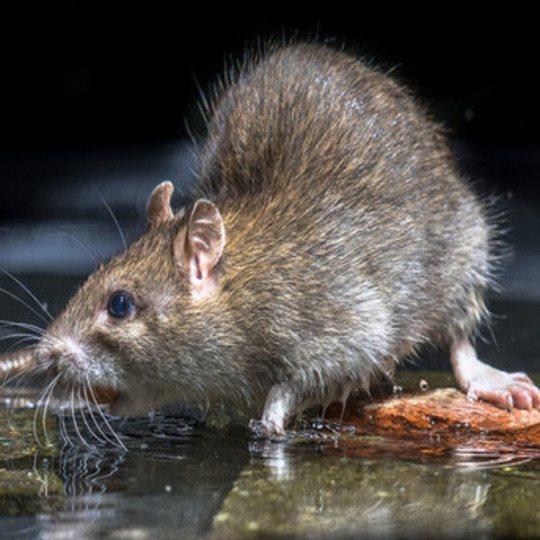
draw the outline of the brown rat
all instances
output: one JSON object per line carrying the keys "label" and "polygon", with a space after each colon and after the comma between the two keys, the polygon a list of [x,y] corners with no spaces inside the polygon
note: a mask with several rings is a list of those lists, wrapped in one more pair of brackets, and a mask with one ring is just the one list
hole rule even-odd
{"label": "brown rat", "polygon": [[493,278],[495,234],[488,210],[458,173],[441,131],[398,83],[348,55],[321,45],[297,44],[271,49],[260,58],[250,58],[229,83],[223,85],[209,108],[208,138],[200,153],[199,182],[193,204],[175,213],[171,207],[172,184],[166,181],[155,188],[148,206],[149,231],[125,251],[93,273],[46,332],[34,352],[35,362],[51,371],[65,387],[82,388],[87,397],[93,388],[110,388],[116,392],[109,407],[114,414],[139,413],[169,401],[229,404],[262,421],[266,433],[283,433],[290,418],[312,404],[346,399],[352,388],[364,389],[427,344],[448,347],[458,386],[472,398],[482,398],[503,407],[537,408],[540,392],[525,374],[507,374],[478,361],[470,340],[487,313],[483,297]]}

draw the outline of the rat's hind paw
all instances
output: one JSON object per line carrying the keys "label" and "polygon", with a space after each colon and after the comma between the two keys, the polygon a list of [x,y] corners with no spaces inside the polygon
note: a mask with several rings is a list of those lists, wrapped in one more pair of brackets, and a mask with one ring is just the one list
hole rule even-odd
{"label": "rat's hind paw", "polygon": [[510,410],[516,408],[530,410],[540,406],[540,391],[528,376],[523,373],[509,373],[492,367],[482,362],[478,359],[472,346],[467,342],[460,342],[453,347],[451,357],[455,377],[461,390],[466,393],[468,398],[472,400],[481,399],[502,408]]}
{"label": "rat's hind paw", "polygon": [[471,399],[480,399],[494,404],[502,408],[510,410],[515,407],[521,409],[525,409],[530,410],[539,406],[540,402],[540,391],[534,384],[529,377],[522,373],[508,373],[497,370],[493,370],[497,373],[490,373],[486,379],[470,381],[467,391],[467,396]]}

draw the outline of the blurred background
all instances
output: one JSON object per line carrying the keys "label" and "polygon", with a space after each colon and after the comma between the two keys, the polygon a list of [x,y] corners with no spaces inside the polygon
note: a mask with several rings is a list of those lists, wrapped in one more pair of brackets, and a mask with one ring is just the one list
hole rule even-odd
{"label": "blurred background", "polygon": [[[362,3],[303,8],[292,12],[289,5],[197,6],[189,13],[177,2],[134,5],[121,2],[87,2],[62,0],[55,2],[30,2],[7,8],[3,15],[0,109],[0,267],[24,279],[54,309],[59,309],[77,282],[100,261],[123,247],[110,207],[129,241],[143,227],[146,198],[158,181],[172,179],[181,194],[192,179],[193,156],[190,151],[189,134],[204,132],[196,103],[201,92],[206,93],[226,62],[262,37],[294,34],[330,40],[362,55],[412,88],[434,117],[447,127],[455,154],[465,174],[471,177],[483,193],[496,194],[505,217],[506,238],[515,250],[501,279],[505,298],[520,303],[512,327],[538,319],[540,294],[540,190],[538,179],[540,160],[540,119],[536,15],[523,11],[473,13],[457,4],[438,5],[436,10],[368,6]],[[3,298],[0,317],[27,316]],[[15,283],[5,276],[0,283],[12,291]],[[530,343],[529,334],[513,340]]]}

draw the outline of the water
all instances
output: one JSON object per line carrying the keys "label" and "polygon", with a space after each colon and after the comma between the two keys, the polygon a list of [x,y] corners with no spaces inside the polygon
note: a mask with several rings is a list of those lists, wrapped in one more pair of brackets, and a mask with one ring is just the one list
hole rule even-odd
{"label": "water", "polygon": [[[48,458],[48,471],[60,478],[63,487],[61,494],[51,492],[52,508],[40,492],[29,504],[30,512],[21,504],[14,516],[0,516],[0,536],[8,538],[62,538],[74,533],[80,538],[132,537],[143,538],[159,538],[173,536],[184,538],[197,538],[210,530],[213,516],[242,465],[243,457],[247,455],[242,438],[222,435],[218,437],[202,429],[198,430],[181,419],[154,418],[152,422],[138,420],[125,423],[120,429],[127,451],[121,450],[110,445],[99,445],[89,448],[81,444],[63,446],[63,439],[58,439],[58,452],[54,458]],[[68,426],[68,433],[74,441],[77,437],[73,427]],[[42,467],[39,447],[36,453],[37,468]],[[45,505],[45,509],[36,511],[36,500]]]}
{"label": "water", "polygon": [[[41,474],[40,489],[7,515],[0,496],[0,538],[7,538],[293,538],[505,538],[540,538],[540,453],[484,451],[468,447],[438,448],[436,443],[415,444],[408,441],[386,441],[376,438],[364,439],[314,427],[284,441],[261,440],[235,423],[222,430],[210,429],[192,417],[157,415],[148,418],[116,421],[114,426],[128,450],[101,443],[90,449],[77,440],[77,432],[67,417],[67,433],[75,444],[66,446],[60,436],[51,448],[35,447],[33,459],[0,464],[3,468]],[[54,485],[57,477],[62,488]]]}

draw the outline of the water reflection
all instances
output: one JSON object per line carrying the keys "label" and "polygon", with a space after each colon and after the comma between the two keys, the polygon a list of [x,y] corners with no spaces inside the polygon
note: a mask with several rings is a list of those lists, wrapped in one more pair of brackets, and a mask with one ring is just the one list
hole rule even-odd
{"label": "water reflection", "polygon": [[29,526],[25,513],[34,514],[35,520],[29,529],[37,532],[29,537],[64,538],[74,533],[83,538],[99,538],[117,534],[157,538],[199,538],[211,530],[212,520],[238,474],[248,460],[248,450],[242,429],[238,433],[209,431],[189,418],[160,415],[130,420],[115,420],[115,427],[127,447],[127,451],[102,443],[92,448],[77,443],[77,433],[70,415],[62,421],[72,444],[66,444],[59,431],[58,445],[59,453],[50,461],[54,474],[60,478],[63,486],[60,504],[53,508],[45,508],[42,494],[34,494],[36,504],[9,517],[0,515],[0,530],[18,534]]}
{"label": "water reflection", "polygon": [[[59,434],[56,457],[44,461],[36,458],[28,467],[47,473],[50,487],[55,474],[61,481],[61,496],[53,507],[54,492],[40,492],[35,499],[42,504],[12,516],[0,516],[1,531],[41,538],[62,538],[75,535],[81,538],[126,537],[161,538],[217,538],[234,540],[244,538],[355,538],[359,537],[404,538],[473,538],[510,535],[514,538],[540,536],[537,495],[540,488],[540,464],[529,455],[508,452],[484,452],[470,444],[429,454],[419,445],[415,452],[409,442],[360,438],[356,440],[348,433],[340,436],[337,429],[311,429],[281,441],[258,440],[242,428],[232,425],[227,430],[211,430],[191,416],[157,414],[142,419],[110,419],[128,451],[98,442],[92,449],[76,442],[76,431],[70,414],[63,421],[73,443],[67,446]],[[369,456],[362,456],[358,449],[371,447]]]}
{"label": "water reflection", "polygon": [[[94,446],[84,445],[80,440],[92,440],[82,419],[68,411],[56,423],[49,418],[46,428],[55,444],[18,458],[0,464],[25,476],[30,473],[38,480],[34,495],[14,513],[0,512],[0,530],[25,537],[60,538],[75,534],[82,538],[124,537],[241,539],[246,538],[354,538],[361,537],[401,538],[473,538],[510,535],[514,538],[540,536],[538,493],[540,489],[540,464],[538,448],[500,445],[498,449],[476,446],[474,439],[464,439],[462,444],[451,446],[433,440],[413,441],[354,436],[352,431],[319,421],[304,424],[306,429],[278,442],[259,438],[234,423],[221,430],[209,429],[193,411],[183,409],[132,419],[107,418],[112,428],[121,438],[127,450],[93,439]],[[1,439],[11,444],[14,431],[24,431],[19,413],[26,414],[33,423],[34,409],[5,411],[9,420]],[[35,428],[29,427],[24,448],[33,448]],[[29,394],[27,404],[36,404]]]}
{"label": "water reflection", "polygon": [[510,535],[515,538],[539,535],[537,491],[540,486],[540,471],[538,467],[531,468],[526,480],[515,476],[517,469],[510,467],[498,469],[478,467],[471,468],[452,465],[424,464],[412,461],[383,459],[376,460],[325,454],[323,449],[306,446],[292,447],[279,444],[251,445],[252,458],[238,478],[214,521],[215,531],[224,538],[356,538],[360,536],[371,538],[472,538]]}

